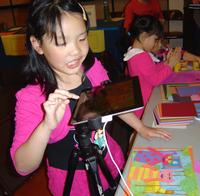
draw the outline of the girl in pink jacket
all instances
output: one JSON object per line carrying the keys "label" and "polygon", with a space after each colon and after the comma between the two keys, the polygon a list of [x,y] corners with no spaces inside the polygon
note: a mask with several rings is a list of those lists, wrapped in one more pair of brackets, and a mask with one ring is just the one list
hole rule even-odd
{"label": "girl in pink jacket", "polygon": [[[125,53],[124,61],[127,61],[128,74],[131,76],[135,76],[135,75],[139,76],[140,83],[142,91],[143,101],[145,107],[148,101],[152,91],[154,87],[160,84],[172,73],[172,69],[174,65],[176,65],[179,61],[181,56],[179,48],[177,48],[173,51],[169,52],[168,56],[165,62],[160,62],[157,58],[153,56],[152,52],[157,48],[161,46],[161,39],[163,36],[163,29],[162,25],[159,20],[152,16],[147,15],[143,16],[138,16],[132,23],[129,29],[128,34],[130,41],[130,46],[126,54]],[[140,118],[143,113],[143,108],[142,110],[136,111],[136,115]]]}
{"label": "girl in pink jacket", "polygon": [[[38,168],[45,154],[47,155],[47,169],[49,180],[49,188],[52,194],[56,196],[62,196],[69,170],[69,164],[70,156],[74,148],[79,148],[74,128],[70,123],[71,115],[79,98],[80,93],[86,89],[98,86],[104,81],[109,79],[106,71],[98,60],[92,56],[89,46],[87,37],[88,33],[88,18],[84,9],[77,1],[70,0],[66,1],[60,0],[33,0],[28,17],[26,46],[28,50],[27,64],[25,69],[28,85],[19,91],[16,96],[17,100],[15,118],[15,133],[11,149],[11,156],[17,172],[25,176]],[[145,126],[132,112],[118,116],[123,120],[140,133],[145,138],[159,137],[167,140],[172,137],[165,130],[155,129]],[[79,166],[75,172],[72,184],[70,195],[74,196],[81,195],[86,196],[90,195],[90,190],[86,171],[82,165],[80,160]],[[107,138],[113,157],[120,169],[123,169],[124,163],[124,158],[121,150],[118,144],[107,134]],[[118,176],[118,171],[111,160],[110,156],[103,151],[104,160],[114,179]],[[107,180],[99,167],[98,168],[99,174],[103,189],[107,194],[109,191],[109,186]],[[95,137],[90,139],[94,142]]]}

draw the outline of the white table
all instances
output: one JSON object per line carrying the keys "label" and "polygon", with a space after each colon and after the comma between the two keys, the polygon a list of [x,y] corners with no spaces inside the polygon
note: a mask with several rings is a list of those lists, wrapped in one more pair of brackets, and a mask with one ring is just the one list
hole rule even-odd
{"label": "white table", "polygon": [[[138,135],[137,135],[133,145],[138,147],[147,146],[166,148],[181,148],[189,145],[192,146],[193,150],[194,158],[196,160],[200,160],[200,121],[196,120],[195,119],[194,123],[188,126],[187,129],[167,129],[172,135],[173,139],[170,141],[165,141],[161,139],[157,138],[154,139],[150,141],[147,140]],[[143,121],[146,125],[151,126],[152,126],[153,121],[153,117],[152,112],[156,104],[160,103],[161,102],[160,95],[160,90],[158,86],[157,88],[155,88],[148,104],[146,107],[145,112],[143,116]],[[123,187],[125,187],[121,179],[115,195],[120,196],[124,195]],[[124,178],[126,179],[130,165],[131,157],[129,157],[126,164],[123,174]],[[198,174],[197,176],[199,191],[200,189],[200,174]]]}

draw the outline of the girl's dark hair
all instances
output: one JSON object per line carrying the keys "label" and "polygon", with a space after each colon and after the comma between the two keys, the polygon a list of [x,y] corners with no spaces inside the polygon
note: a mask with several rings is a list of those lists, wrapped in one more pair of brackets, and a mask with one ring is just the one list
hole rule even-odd
{"label": "girl's dark hair", "polygon": [[155,35],[159,37],[157,38],[162,38],[164,35],[164,31],[163,26],[159,20],[153,16],[148,15],[144,15],[142,16],[136,16],[132,23],[131,24],[129,28],[128,34],[129,40],[129,44],[132,44],[133,41],[137,39],[138,40],[139,40],[139,36],[144,32],[148,33],[150,35]]}
{"label": "girl's dark hair", "polygon": [[[49,65],[44,55],[40,55],[34,50],[30,41],[30,37],[33,36],[37,39],[42,43],[43,36],[46,34],[50,36],[51,38],[55,40],[55,44],[58,45],[57,40],[56,29],[56,25],[59,25],[62,32],[61,17],[64,12],[75,12],[87,17],[85,20],[86,27],[89,28],[89,21],[86,13],[77,1],[73,0],[33,0],[31,6],[30,4],[28,19],[27,23],[26,40],[26,46],[28,51],[27,62],[24,71],[27,83],[32,84],[40,84],[42,90],[44,94],[48,96],[52,92],[57,88],[57,82],[53,71]],[[94,62],[94,57],[90,49],[86,58],[83,63],[86,72],[93,64]],[[62,33],[63,39],[63,43],[66,43],[63,31]]]}

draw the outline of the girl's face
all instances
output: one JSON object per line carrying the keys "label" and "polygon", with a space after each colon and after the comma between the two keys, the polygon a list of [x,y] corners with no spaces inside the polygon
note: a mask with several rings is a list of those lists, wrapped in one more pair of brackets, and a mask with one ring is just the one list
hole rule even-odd
{"label": "girl's face", "polygon": [[152,50],[151,52],[155,52],[154,53],[158,52],[161,48],[162,44],[162,40],[160,39],[158,39],[156,43],[155,44],[155,45]]}
{"label": "girl's face", "polygon": [[66,43],[64,46],[64,41],[62,37],[62,33],[58,25],[56,30],[58,46],[56,44],[54,39],[51,39],[46,33],[42,42],[38,47],[34,47],[34,44],[32,40],[32,44],[33,46],[39,54],[44,55],[48,62],[51,67],[58,77],[63,77],[71,75],[78,74],[82,71],[81,66],[88,53],[89,47],[87,36],[87,31],[84,20],[80,14],[76,13],[66,13],[62,15],[61,24],[65,39]]}
{"label": "girl's face", "polygon": [[160,40],[157,35],[149,35],[146,33],[142,33],[142,35],[140,37],[140,42],[142,47],[145,51],[152,52],[156,49],[154,48],[159,49],[161,46],[161,42],[158,40]]}

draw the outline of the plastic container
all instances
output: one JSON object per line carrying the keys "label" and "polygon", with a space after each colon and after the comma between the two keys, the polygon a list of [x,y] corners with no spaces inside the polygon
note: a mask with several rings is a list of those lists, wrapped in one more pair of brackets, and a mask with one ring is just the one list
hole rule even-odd
{"label": "plastic container", "polygon": [[88,35],[88,39],[90,47],[92,51],[92,52],[97,53],[99,53],[105,51],[105,45],[104,30],[90,30]]}
{"label": "plastic container", "polygon": [[5,55],[18,56],[26,55],[27,53],[27,51],[25,45],[25,34],[9,34],[11,35],[7,34],[8,35],[4,34],[6,35],[1,35],[1,38],[5,54]]}

